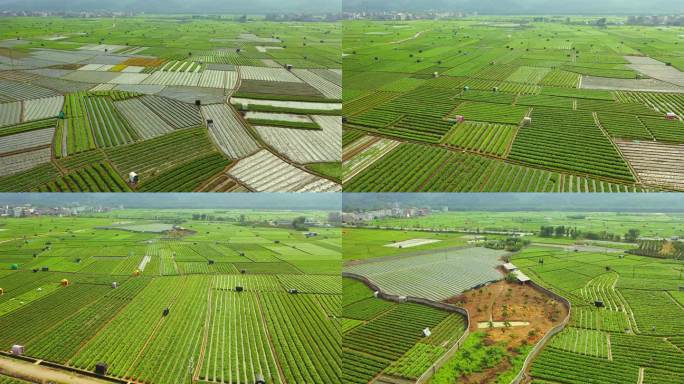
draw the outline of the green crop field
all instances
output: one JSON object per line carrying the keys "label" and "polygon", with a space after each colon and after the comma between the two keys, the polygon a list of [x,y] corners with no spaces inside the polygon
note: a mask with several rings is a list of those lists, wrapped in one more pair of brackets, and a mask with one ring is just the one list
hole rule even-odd
{"label": "green crop field", "polygon": [[[189,15],[119,16],[113,23],[109,17],[4,17],[0,30],[0,182],[0,191],[100,192],[149,191],[162,192],[339,191],[342,79],[340,51],[342,36],[341,25],[318,17],[309,22],[269,21],[263,16],[252,16],[243,21],[239,16],[199,17]],[[284,173],[306,181],[293,186],[275,176]],[[264,161],[262,153],[270,153],[277,161]],[[138,173],[139,182],[131,182],[129,172]]]}
{"label": "green crop field", "polygon": [[[344,118],[344,149],[349,148],[349,156],[342,156],[345,163],[357,165],[343,174],[344,191],[357,192],[623,192],[684,189],[675,158],[681,155],[684,127],[683,119],[684,65],[680,58],[684,52],[677,34],[661,28],[612,24],[602,29],[592,25],[598,18],[584,20],[553,18],[471,16],[458,19],[422,20],[348,20],[343,22]],[[375,150],[374,146],[358,149],[354,143],[379,137],[390,139],[400,144],[368,159],[365,152]],[[668,112],[676,114],[674,120],[665,119]]]}
{"label": "green crop field", "polygon": [[304,215],[314,221],[325,222],[328,213],[314,211],[306,212],[231,210],[134,210],[128,209],[69,217],[50,216],[0,219],[0,350],[7,351],[14,345],[23,345],[25,356],[92,373],[99,362],[108,364],[107,376],[142,383],[220,382],[227,383],[253,383],[260,374],[269,383],[336,383],[341,377],[340,320],[342,291],[340,274],[341,242],[340,229],[332,227],[309,228],[318,234],[311,237],[287,224],[269,225],[268,221],[292,222],[295,217]]}

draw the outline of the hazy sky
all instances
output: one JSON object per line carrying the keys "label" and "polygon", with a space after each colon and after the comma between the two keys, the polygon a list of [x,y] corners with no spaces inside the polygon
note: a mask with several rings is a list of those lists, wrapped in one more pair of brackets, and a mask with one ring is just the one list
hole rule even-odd
{"label": "hazy sky", "polygon": [[151,13],[248,13],[252,14],[277,13],[340,13],[342,0],[193,0],[118,0],[114,1],[106,0],[0,0],[0,10],[41,10],[64,11],[82,11],[105,10],[146,12]]}
{"label": "hazy sky", "polygon": [[504,211],[526,210],[569,211],[577,210],[592,211],[626,211],[673,212],[684,212],[684,193],[655,193],[651,194],[633,193],[610,193],[580,194],[568,193],[564,194],[554,193],[424,193],[381,193],[377,194],[359,193],[345,193],[343,197],[343,210],[347,211],[359,208],[375,208],[391,206],[393,202],[397,201],[406,206],[428,206],[435,207],[448,206],[450,210],[481,210]]}
{"label": "hazy sky", "polygon": [[306,194],[298,193],[0,193],[0,205],[11,205],[28,203],[39,206],[58,206],[77,202],[83,205],[92,205],[115,206],[122,204],[126,207],[149,208],[230,208],[312,210],[340,210],[341,196],[335,193],[310,193]]}
{"label": "hazy sky", "polygon": [[659,14],[684,13],[684,0],[343,0],[343,9],[347,11],[368,10],[405,10],[412,11],[433,9],[442,10],[463,11],[496,14],[594,14],[598,13],[619,14]]}

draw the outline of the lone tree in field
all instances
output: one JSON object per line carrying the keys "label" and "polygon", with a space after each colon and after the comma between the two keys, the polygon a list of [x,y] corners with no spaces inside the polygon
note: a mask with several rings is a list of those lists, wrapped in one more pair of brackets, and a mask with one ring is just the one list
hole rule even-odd
{"label": "lone tree in field", "polygon": [[638,238],[640,235],[640,231],[637,229],[629,229],[627,233],[624,236],[625,241],[628,242],[636,242]]}
{"label": "lone tree in field", "polygon": [[306,218],[302,216],[295,218],[292,223],[293,229],[303,231],[308,230],[308,229],[305,224]]}

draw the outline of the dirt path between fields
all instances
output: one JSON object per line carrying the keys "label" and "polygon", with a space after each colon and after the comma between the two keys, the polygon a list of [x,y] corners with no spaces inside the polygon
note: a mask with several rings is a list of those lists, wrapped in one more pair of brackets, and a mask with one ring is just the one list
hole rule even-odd
{"label": "dirt path between fields", "polygon": [[400,44],[405,42],[408,41],[416,39],[422,35],[424,33],[429,31],[430,30],[425,30],[423,31],[417,32],[414,36],[410,37],[400,40],[390,42],[389,44]]}
{"label": "dirt path between fields", "polygon": [[49,382],[59,384],[103,384],[110,382],[76,374],[71,372],[62,371],[55,369],[19,360],[4,357],[0,357],[0,373],[13,377],[22,379],[37,383],[47,383]]}

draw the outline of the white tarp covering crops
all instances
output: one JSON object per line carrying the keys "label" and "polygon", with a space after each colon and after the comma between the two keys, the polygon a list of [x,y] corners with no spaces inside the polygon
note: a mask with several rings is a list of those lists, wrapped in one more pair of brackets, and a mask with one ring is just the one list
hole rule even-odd
{"label": "white tarp covering crops", "polygon": [[437,239],[410,239],[399,242],[395,242],[383,245],[386,247],[397,248],[409,248],[429,244],[442,241]]}
{"label": "white tarp covering crops", "polygon": [[254,191],[263,192],[336,192],[341,191],[341,186],[331,181],[308,173],[287,163],[266,150],[263,150],[249,157],[239,161],[237,165],[230,169],[229,174],[236,179]]}
{"label": "white tarp covering crops", "polygon": [[0,127],[5,126],[18,124],[21,120],[21,112],[22,108],[20,102],[14,102],[10,103],[6,103],[0,104]]}
{"label": "white tarp covering crops", "polygon": [[342,103],[324,103],[312,102],[290,101],[270,100],[252,99],[233,97],[230,100],[232,104],[239,105],[247,105],[270,106],[284,108],[290,108],[306,110],[319,110],[323,111],[338,110],[342,109]]}
{"label": "white tarp covering crops", "polygon": [[221,149],[223,153],[232,158],[240,158],[256,151],[258,148],[256,141],[251,137],[243,124],[236,115],[232,108],[225,104],[202,106],[201,110],[205,120],[213,120],[213,125],[209,127],[210,133],[214,140]]}
{"label": "white tarp covering crops", "polygon": [[145,68],[146,67],[138,66],[128,66],[121,71],[123,73],[138,73],[142,72]]}
{"label": "white tarp covering crops", "polygon": [[275,127],[259,126],[255,127],[262,139],[279,152],[288,158],[298,163],[331,162],[338,162],[341,158],[341,118],[336,116],[314,116],[314,120],[321,126],[322,130],[294,129]]}
{"label": "white tarp covering crops", "polygon": [[172,132],[173,128],[147,107],[137,98],[116,102],[114,104],[119,111],[130,123],[133,129],[144,139],[148,139],[166,134]]}
{"label": "white tarp covering crops", "polygon": [[58,93],[50,89],[31,84],[0,80],[0,96],[6,96],[14,100],[23,100],[47,97],[56,96],[58,95]]}
{"label": "white tarp covering crops", "polygon": [[334,99],[342,99],[342,87],[329,81],[315,73],[305,69],[293,69],[293,73],[310,85],[316,89],[327,98]]}
{"label": "white tarp covering crops", "polygon": [[55,129],[56,128],[47,128],[44,129],[18,133],[13,135],[5,136],[0,139],[0,154],[24,150],[51,144]]}
{"label": "white tarp covering crops", "polygon": [[364,276],[379,287],[384,292],[395,295],[416,297],[439,301],[455,296],[474,287],[488,282],[502,279],[503,275],[495,268],[503,263],[498,259],[507,252],[478,247],[465,249],[436,251],[432,254],[422,254],[418,256],[376,260],[345,267],[344,271]]}
{"label": "white tarp covering crops", "polygon": [[237,82],[237,73],[234,71],[208,70],[205,70],[201,75],[198,85],[199,87],[214,88],[226,88],[230,89],[234,88]]}
{"label": "white tarp covering crops", "polygon": [[93,51],[100,52],[109,52],[109,53],[117,51],[128,47],[121,45],[112,45],[102,44],[98,45],[94,44],[89,44],[79,48],[79,50]]}
{"label": "white tarp covering crops", "polygon": [[141,84],[155,84],[171,86],[190,86],[197,87],[201,77],[201,73],[173,72],[169,72],[157,71],[144,80]]}
{"label": "white tarp covering crops", "polygon": [[64,96],[56,96],[52,97],[28,100],[24,102],[24,121],[38,120],[53,117],[57,117],[63,106],[64,102]]}
{"label": "white tarp covering crops", "polygon": [[310,123],[312,122],[311,118],[307,115],[301,115],[285,113],[252,112],[250,111],[245,113],[245,118],[249,120],[250,119],[254,119],[276,121],[282,121],[298,123]]}
{"label": "white tarp covering crops", "polygon": [[135,73],[121,73],[120,75],[110,80],[109,83],[116,84],[125,84],[132,85],[139,84],[146,80],[150,76],[149,74]]}
{"label": "white tarp covering crops", "polygon": [[34,151],[21,153],[4,157],[0,157],[0,176],[8,175],[28,170],[38,165],[49,162],[51,158],[51,148],[45,148]]}
{"label": "white tarp covering crops", "polygon": [[283,68],[269,68],[263,67],[241,66],[240,69],[241,78],[248,80],[256,80],[278,82],[303,82],[297,76]]}

